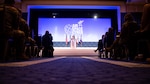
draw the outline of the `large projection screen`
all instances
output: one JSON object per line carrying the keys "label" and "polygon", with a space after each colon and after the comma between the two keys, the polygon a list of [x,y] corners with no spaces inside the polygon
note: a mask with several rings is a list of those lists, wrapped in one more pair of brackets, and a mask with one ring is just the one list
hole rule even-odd
{"label": "large projection screen", "polygon": [[72,36],[74,36],[78,40],[76,41],[81,41],[82,39],[82,42],[98,42],[98,40],[102,38],[100,37],[108,31],[108,28],[112,27],[111,26],[111,19],[109,18],[96,18],[98,19],[90,18],[38,18],[38,34],[41,36],[43,36],[47,30],[53,35],[53,42],[65,42],[66,40],[66,38],[69,42]]}

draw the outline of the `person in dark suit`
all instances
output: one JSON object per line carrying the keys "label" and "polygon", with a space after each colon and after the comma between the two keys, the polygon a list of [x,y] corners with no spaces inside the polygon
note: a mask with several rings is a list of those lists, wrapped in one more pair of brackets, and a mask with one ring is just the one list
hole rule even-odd
{"label": "person in dark suit", "polygon": [[98,51],[100,59],[102,57],[103,51],[103,44],[101,38],[98,42],[98,45],[96,50],[93,51],[97,52]]}
{"label": "person in dark suit", "polygon": [[42,54],[43,57],[53,57],[53,50],[54,52],[53,45],[53,41],[52,43],[53,38],[51,34],[50,34],[48,30],[47,32],[46,30],[45,35],[43,35],[42,40],[42,44],[44,48]]}

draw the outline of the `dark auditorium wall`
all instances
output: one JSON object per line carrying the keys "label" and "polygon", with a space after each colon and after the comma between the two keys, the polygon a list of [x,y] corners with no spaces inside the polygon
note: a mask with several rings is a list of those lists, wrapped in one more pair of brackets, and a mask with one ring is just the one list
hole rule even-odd
{"label": "dark auditorium wall", "polygon": [[[139,23],[140,25],[141,21],[142,12],[135,12],[137,13],[132,13],[134,17],[135,21],[137,21],[138,25]],[[124,21],[124,15],[127,13],[121,13],[121,25]],[[28,13],[23,13],[23,15],[22,15],[25,20],[27,20]]]}
{"label": "dark auditorium wall", "polygon": [[[133,16],[135,21],[140,25],[141,23],[142,12],[131,12],[131,13]],[[124,21],[124,17],[126,13],[121,13],[121,23],[122,25]]]}

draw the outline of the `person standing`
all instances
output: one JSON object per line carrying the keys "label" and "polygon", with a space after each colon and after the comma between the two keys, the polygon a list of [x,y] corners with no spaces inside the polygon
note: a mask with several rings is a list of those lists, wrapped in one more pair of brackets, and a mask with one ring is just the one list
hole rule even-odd
{"label": "person standing", "polygon": [[72,49],[75,49],[76,47],[77,42],[76,39],[75,35],[73,35],[71,39],[71,41],[70,45]]}
{"label": "person standing", "polygon": [[51,34],[50,35],[49,31],[46,31],[42,38],[42,44],[44,48],[42,54],[43,57],[53,57],[53,50],[54,52],[53,45],[53,41],[52,43],[53,38]]}

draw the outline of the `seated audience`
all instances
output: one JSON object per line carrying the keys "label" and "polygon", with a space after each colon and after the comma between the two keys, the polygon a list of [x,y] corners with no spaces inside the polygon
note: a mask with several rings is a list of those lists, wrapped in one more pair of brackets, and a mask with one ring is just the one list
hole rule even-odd
{"label": "seated audience", "polygon": [[25,33],[23,31],[19,30],[19,13],[17,9],[17,8],[14,7],[15,1],[16,0],[6,0],[3,2],[5,3],[0,6],[1,11],[0,9],[1,14],[0,14],[2,25],[0,33],[0,39],[1,37],[0,42],[1,40],[0,48],[1,46],[0,50],[1,48],[0,53],[0,59],[2,60],[6,60],[10,58],[12,58],[8,56],[9,51],[8,53],[8,51],[9,47],[8,49],[9,44],[8,43],[9,41],[13,41],[14,43],[14,44],[16,51],[16,58],[23,60],[27,60],[28,58],[25,57],[24,50],[24,43]]}

